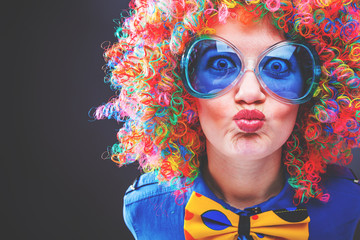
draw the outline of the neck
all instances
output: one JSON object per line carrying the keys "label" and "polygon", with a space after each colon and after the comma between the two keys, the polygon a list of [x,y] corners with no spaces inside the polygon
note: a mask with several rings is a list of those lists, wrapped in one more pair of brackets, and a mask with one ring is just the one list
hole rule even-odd
{"label": "neck", "polygon": [[249,159],[241,158],[233,159],[221,157],[208,153],[208,159],[207,163],[204,167],[204,178],[206,183],[216,196],[223,200],[235,208],[242,209],[261,203],[278,194],[284,186],[284,178],[282,170],[281,157],[281,148],[279,151],[268,157],[263,159]]}

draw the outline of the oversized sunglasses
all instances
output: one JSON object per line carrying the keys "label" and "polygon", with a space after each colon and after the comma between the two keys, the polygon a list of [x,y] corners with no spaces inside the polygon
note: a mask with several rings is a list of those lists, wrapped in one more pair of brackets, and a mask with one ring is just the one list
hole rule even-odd
{"label": "oversized sunglasses", "polygon": [[284,41],[278,43],[270,47],[263,52],[255,59],[245,58],[241,52],[230,42],[217,36],[206,36],[208,35],[197,38],[191,42],[183,54],[180,66],[182,74],[182,80],[187,91],[192,95],[198,98],[204,98],[208,99],[220,96],[224,94],[234,87],[241,79],[245,72],[250,71],[254,72],[262,88],[270,95],[278,101],[291,104],[300,104],[310,100],[317,86],[321,72],[317,53],[304,44],[296,42]]}

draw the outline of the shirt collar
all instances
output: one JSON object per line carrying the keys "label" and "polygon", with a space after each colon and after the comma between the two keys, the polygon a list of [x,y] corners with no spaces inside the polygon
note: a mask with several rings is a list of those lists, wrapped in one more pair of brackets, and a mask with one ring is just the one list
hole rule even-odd
{"label": "shirt collar", "polygon": [[233,207],[221,199],[218,198],[210,189],[205,182],[203,176],[200,171],[198,176],[194,182],[193,189],[194,191],[203,195],[222,205],[224,207],[232,211],[237,214],[245,213],[250,211],[252,209],[256,208],[260,208],[262,212],[278,209],[290,208],[295,207],[292,200],[294,195],[294,190],[288,182],[289,175],[286,173],[286,180],[283,188],[279,194],[269,199],[264,202],[242,210]]}

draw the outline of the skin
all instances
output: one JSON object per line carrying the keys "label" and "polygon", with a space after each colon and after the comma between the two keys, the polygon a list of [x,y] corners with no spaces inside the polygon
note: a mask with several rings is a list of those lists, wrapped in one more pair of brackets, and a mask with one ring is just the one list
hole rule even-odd
{"label": "skin", "polygon": [[[282,172],[281,149],[293,130],[298,110],[298,105],[290,105],[282,103],[269,96],[266,91],[262,89],[253,71],[247,71],[237,85],[227,93],[219,97],[211,99],[198,99],[197,104],[201,126],[206,138],[208,162],[204,169],[204,178],[210,188],[217,196],[236,208],[243,209],[265,201],[280,192],[284,185],[284,176]],[[283,40],[283,36],[266,20],[246,25],[231,19],[226,23],[215,27],[216,35],[224,38],[233,43],[246,57],[255,58],[263,51],[272,45]],[[247,133],[238,128],[233,118],[242,109],[259,110],[265,115],[265,121],[262,128],[253,133]]]}

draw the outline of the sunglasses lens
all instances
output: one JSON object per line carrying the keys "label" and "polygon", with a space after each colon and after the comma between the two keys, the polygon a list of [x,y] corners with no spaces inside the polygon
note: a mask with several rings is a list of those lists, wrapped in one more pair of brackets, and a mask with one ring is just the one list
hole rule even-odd
{"label": "sunglasses lens", "polygon": [[288,100],[297,100],[307,96],[311,90],[314,82],[314,68],[315,70],[313,55],[305,46],[296,44],[288,44],[277,47],[269,51],[260,61],[258,71],[263,82],[269,90],[279,96]]}
{"label": "sunglasses lens", "polygon": [[202,39],[193,43],[186,57],[185,66],[186,70],[187,87],[192,93],[198,97],[204,97],[217,95],[221,91],[230,86],[241,72],[241,61],[234,49],[219,40],[209,39]]}
{"label": "sunglasses lens", "polygon": [[[257,65],[256,74],[265,90],[274,97],[283,102],[296,104],[306,102],[311,98],[312,92],[320,74],[320,67],[316,61],[313,54],[305,45],[293,42],[282,42],[270,48],[260,55],[260,60]],[[212,98],[220,95],[224,93],[235,85],[240,77],[246,70],[240,57],[241,53],[233,46],[224,40],[205,37],[196,40],[190,46],[183,57],[181,65],[183,73],[184,84],[188,91],[194,96],[200,98]]]}

